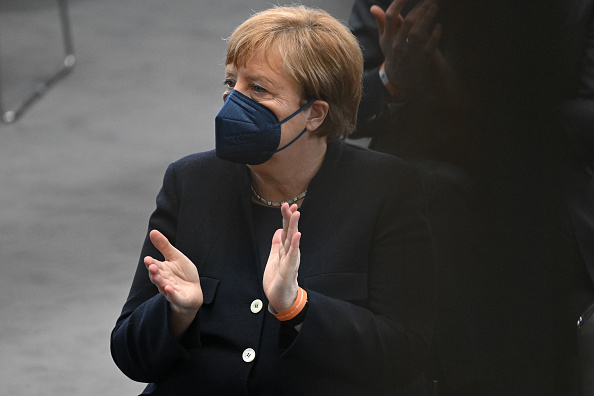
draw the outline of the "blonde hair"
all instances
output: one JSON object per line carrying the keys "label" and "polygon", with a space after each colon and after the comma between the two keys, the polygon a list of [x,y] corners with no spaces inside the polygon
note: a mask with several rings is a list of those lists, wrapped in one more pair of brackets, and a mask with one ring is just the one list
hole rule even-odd
{"label": "blonde hair", "polygon": [[326,136],[329,140],[347,136],[355,128],[357,113],[362,91],[361,82],[363,67],[363,58],[358,42],[348,28],[324,11],[299,5],[286,7],[275,7],[255,14],[236,28],[228,41],[226,63],[244,67],[255,56],[263,56],[268,60],[268,55],[276,51],[280,57],[280,68],[300,87],[303,103],[311,99],[325,100],[330,106],[325,120],[316,132],[320,136]]}

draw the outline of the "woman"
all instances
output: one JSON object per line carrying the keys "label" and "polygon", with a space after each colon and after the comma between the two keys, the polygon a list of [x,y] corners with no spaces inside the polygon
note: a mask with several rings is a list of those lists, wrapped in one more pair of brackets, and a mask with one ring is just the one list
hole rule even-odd
{"label": "woman", "polygon": [[398,394],[418,374],[424,358],[431,327],[432,287],[432,254],[429,233],[420,213],[422,196],[416,176],[400,160],[347,144],[341,139],[353,129],[361,93],[362,56],[358,44],[347,28],[323,11],[300,6],[275,8],[256,14],[237,28],[229,40],[226,59],[224,104],[215,121],[216,151],[191,155],[168,166],[130,293],[111,336],[112,355],[119,368],[133,380],[150,383],[144,394],[163,395],[201,394],[210,395]]}

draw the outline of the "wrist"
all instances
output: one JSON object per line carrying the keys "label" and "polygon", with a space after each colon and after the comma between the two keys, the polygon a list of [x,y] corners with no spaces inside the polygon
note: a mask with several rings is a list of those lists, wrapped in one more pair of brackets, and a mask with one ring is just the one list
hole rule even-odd
{"label": "wrist", "polygon": [[187,308],[178,306],[174,304],[170,303],[169,305],[171,314],[177,316],[175,317],[184,318],[194,318],[198,312],[199,308]]}
{"label": "wrist", "polygon": [[278,292],[278,294],[269,291],[270,296],[266,295],[269,301],[268,308],[269,312],[275,315],[288,310],[294,305],[296,301],[299,296],[300,291],[299,290],[300,288],[296,280],[294,283],[287,287],[288,290],[283,290],[282,292]]}
{"label": "wrist", "polygon": [[269,305],[269,311],[280,321],[287,325],[293,327],[303,322],[308,306],[307,291],[306,291],[300,287],[298,289],[297,297],[292,305],[287,309],[281,312],[276,313],[273,307]]}
{"label": "wrist", "polygon": [[379,76],[390,97],[391,101],[405,101],[406,97],[404,90],[395,86],[389,79],[385,70],[385,61],[381,66],[379,70]]}
{"label": "wrist", "polygon": [[170,304],[169,307],[169,324],[170,330],[174,338],[178,340],[182,337],[195,319],[197,315],[198,310],[191,309],[191,310],[180,308]]}

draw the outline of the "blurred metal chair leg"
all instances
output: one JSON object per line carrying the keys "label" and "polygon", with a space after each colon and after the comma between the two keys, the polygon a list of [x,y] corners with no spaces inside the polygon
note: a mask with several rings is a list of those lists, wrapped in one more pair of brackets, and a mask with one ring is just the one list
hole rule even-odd
{"label": "blurred metal chair leg", "polygon": [[62,62],[54,73],[35,87],[24,99],[11,109],[5,109],[2,104],[1,83],[0,84],[0,109],[1,117],[0,121],[5,124],[9,124],[18,120],[33,103],[37,100],[54,84],[69,73],[75,65],[75,59],[71,27],[68,12],[68,7],[67,0],[56,0],[58,7],[61,32],[64,51],[64,57]]}

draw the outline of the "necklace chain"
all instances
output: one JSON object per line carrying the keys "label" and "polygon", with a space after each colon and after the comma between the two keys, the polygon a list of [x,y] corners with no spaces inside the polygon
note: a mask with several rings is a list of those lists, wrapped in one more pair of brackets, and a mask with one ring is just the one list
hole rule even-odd
{"label": "necklace chain", "polygon": [[296,202],[305,197],[307,190],[298,195],[297,196],[285,201],[277,202],[267,200],[258,195],[253,186],[252,184],[251,186],[252,194],[255,199],[267,206],[274,207],[278,207],[282,206],[282,204],[286,202],[290,205]]}

